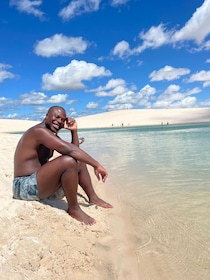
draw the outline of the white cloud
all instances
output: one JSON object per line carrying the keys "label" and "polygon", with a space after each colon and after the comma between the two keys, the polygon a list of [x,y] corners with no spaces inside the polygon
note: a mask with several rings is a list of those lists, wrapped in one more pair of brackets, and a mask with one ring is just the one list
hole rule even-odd
{"label": "white cloud", "polygon": [[100,92],[96,93],[96,96],[113,96],[120,95],[128,91],[129,90],[125,87],[120,85],[118,86],[117,86],[108,92]]}
{"label": "white cloud", "polygon": [[168,43],[169,39],[171,35],[171,32],[167,31],[166,32],[166,27],[162,24],[158,25],[160,26],[152,26],[146,33],[142,32],[139,35],[140,39],[144,40],[142,46],[136,49],[137,52],[142,52],[142,50],[149,48],[156,48]]}
{"label": "white cloud", "polygon": [[109,101],[108,105],[109,104],[111,105],[122,104],[130,104],[135,103],[136,98],[136,94],[135,93],[131,91],[128,91],[120,95],[117,95],[113,100]]}
{"label": "white cloud", "polygon": [[8,114],[6,117],[6,118],[11,119],[18,119],[18,116],[20,116],[16,113],[12,113],[14,114]]}
{"label": "white cloud", "polygon": [[176,102],[172,102],[172,101],[167,99],[163,100],[159,100],[151,106],[154,108],[163,108],[167,109],[172,108],[191,108],[196,106],[197,101],[195,97],[187,96],[189,97],[186,97],[181,100],[177,100]]}
{"label": "white cloud", "polygon": [[55,103],[53,104],[59,103],[66,102],[68,95],[66,94],[56,94],[58,95],[53,95],[48,99],[47,103],[52,103],[50,104]]}
{"label": "white cloud", "polygon": [[203,87],[205,87],[210,86],[210,71],[206,71],[202,70],[202,71],[196,73],[191,76],[191,77],[186,81],[190,83],[193,82],[203,82]]}
{"label": "white cloud", "polygon": [[205,0],[203,4],[198,8],[192,16],[186,23],[184,27],[179,30],[178,31],[175,27],[170,30],[167,30],[166,25],[162,24],[162,23],[157,26],[153,26],[147,31],[141,31],[139,34],[139,39],[143,42],[131,50],[129,42],[123,40],[117,43],[113,49],[112,54],[120,57],[121,58],[141,53],[149,48],[152,49],[158,48],[164,45],[171,45],[175,48],[178,43],[192,40],[197,44],[198,48],[191,48],[195,51],[208,50],[210,49],[210,41],[204,41],[206,37],[210,34],[210,0]]}
{"label": "white cloud", "polygon": [[52,74],[47,73],[42,76],[43,88],[43,89],[48,90],[68,90],[72,91],[82,89],[86,88],[82,81],[88,81],[95,77],[110,76],[111,72],[103,67],[100,67],[95,64],[82,61],[72,60],[71,63],[66,66],[62,67],[58,67]]}
{"label": "white cloud", "polygon": [[199,45],[210,33],[210,0],[205,0],[203,4],[198,8],[196,10],[188,22],[186,22],[185,26],[181,29],[180,30],[175,32],[172,38],[172,41],[175,42],[189,40],[195,40]]}
{"label": "white cloud", "polygon": [[125,81],[122,79],[110,79],[105,86],[99,86],[99,87],[95,89],[89,90],[89,92],[99,92],[109,90],[115,88],[119,86],[125,86]]}
{"label": "white cloud", "polygon": [[32,105],[45,104],[48,97],[44,93],[38,92],[31,92],[33,93],[25,94],[20,95],[21,104],[24,105]]}
{"label": "white cloud", "polygon": [[192,51],[199,52],[203,51],[207,51],[210,50],[210,40],[209,40],[205,42],[201,42],[203,43],[201,44],[197,47],[192,48]]}
{"label": "white cloud", "polygon": [[176,68],[167,65],[167,66],[156,71],[153,71],[149,76],[151,79],[151,81],[160,81],[165,80],[169,81],[172,80],[179,79],[181,76],[186,75],[190,73],[190,70],[186,68]]}
{"label": "white cloud", "polygon": [[202,101],[199,103],[200,107],[210,107],[210,99],[207,100],[203,101]]}
{"label": "white cloud", "polygon": [[0,97],[0,106],[2,106],[6,104],[11,104],[15,102],[12,100],[12,99],[4,97]]}
{"label": "white cloud", "polygon": [[129,0],[112,0],[111,3],[112,6],[118,6],[126,4]]}
{"label": "white cloud", "polygon": [[129,43],[123,40],[123,41],[120,42],[116,44],[116,47],[115,45],[113,52],[112,50],[113,55],[116,55],[122,58],[123,57],[131,54],[131,52],[130,48]]}
{"label": "white cloud", "polygon": [[134,55],[138,54],[142,52],[146,49],[150,48],[154,49],[166,44],[170,41],[170,36],[171,38],[172,31],[167,31],[165,25],[161,24],[157,26],[153,26],[146,32],[140,32],[139,37],[143,42],[142,44],[132,49],[131,49],[129,44],[127,41],[123,40],[117,43],[114,48],[112,54],[118,56],[122,58],[126,56]]}
{"label": "white cloud", "polygon": [[157,101],[152,104],[152,107],[155,108],[180,108],[193,107],[195,106],[197,101],[196,99],[197,98],[189,95],[200,93],[200,89],[199,88],[195,88],[191,90],[184,92],[185,93],[180,92],[180,86],[178,85],[173,84],[169,86],[168,86],[166,90],[157,98]]}
{"label": "white cloud", "polygon": [[186,91],[186,96],[189,95],[196,94],[201,92],[201,89],[197,87],[193,88],[189,90]]}
{"label": "white cloud", "polygon": [[39,41],[35,44],[34,51],[36,54],[41,56],[48,57],[60,55],[65,56],[71,56],[78,53],[82,54],[86,50],[88,46],[88,42],[82,39],[82,37],[68,37],[62,34],[56,34],[51,37],[47,38],[43,40]]}
{"label": "white cloud", "polygon": [[25,13],[34,15],[36,17],[43,17],[44,13],[40,10],[38,9],[41,4],[42,4],[42,0],[10,0],[10,6],[14,6],[16,7],[18,11],[23,12]]}
{"label": "white cloud", "polygon": [[203,83],[203,87],[209,87],[210,85],[210,81],[207,81]]}
{"label": "white cloud", "polygon": [[86,107],[86,108],[90,109],[94,109],[98,107],[98,103],[96,102],[89,102]]}
{"label": "white cloud", "polygon": [[197,102],[196,97],[190,96],[188,96],[186,97],[178,103],[176,104],[177,106],[177,108],[190,108],[195,106]]}
{"label": "white cloud", "polygon": [[45,94],[41,92],[32,92],[28,94],[24,94],[20,95],[21,104],[24,105],[40,105],[48,103],[51,104],[56,104],[64,102],[66,102],[68,95],[66,94],[61,94],[53,95],[50,97],[49,97]]}
{"label": "white cloud", "polygon": [[125,84],[125,81],[122,79],[112,79],[110,80],[109,80],[107,84],[106,83],[105,87],[99,87],[98,90],[107,90],[118,87],[119,86],[123,86],[124,88]]}
{"label": "white cloud", "polygon": [[126,84],[124,80],[122,79],[110,79],[105,86],[99,86],[99,87],[95,89],[89,90],[89,92],[96,92],[96,96],[113,96],[124,93],[124,92],[128,90],[126,87]]}
{"label": "white cloud", "polygon": [[0,63],[0,83],[4,81],[6,79],[11,79],[15,78],[15,75],[12,73],[6,70],[6,69],[11,68],[11,66],[7,64],[4,64]]}
{"label": "white cloud", "polygon": [[158,99],[159,100],[165,100],[168,99],[166,100],[172,102],[174,101],[183,99],[184,95],[185,96],[184,94],[179,92],[180,88],[180,86],[176,85],[172,84],[174,85],[167,86],[169,87],[164,91],[164,93],[159,96]]}
{"label": "white cloud", "polygon": [[79,15],[86,13],[94,12],[98,10],[101,0],[72,0],[69,5],[64,8],[59,12],[59,16],[64,20],[69,20]]}
{"label": "white cloud", "polygon": [[127,104],[110,104],[108,103],[107,105],[102,108],[107,111],[119,110],[132,109],[133,107],[133,105],[129,103]]}
{"label": "white cloud", "polygon": [[147,84],[147,85],[142,88],[139,92],[138,95],[143,97],[144,96],[151,96],[155,94],[156,93],[156,89],[155,88],[150,86],[150,85]]}
{"label": "white cloud", "polygon": [[103,109],[110,110],[129,109],[140,106],[150,107],[150,99],[151,101],[154,97],[155,92],[156,94],[156,89],[150,86],[151,85],[146,85],[137,93],[136,93],[133,91],[127,89],[124,93],[117,95],[113,100],[109,101],[107,105]]}

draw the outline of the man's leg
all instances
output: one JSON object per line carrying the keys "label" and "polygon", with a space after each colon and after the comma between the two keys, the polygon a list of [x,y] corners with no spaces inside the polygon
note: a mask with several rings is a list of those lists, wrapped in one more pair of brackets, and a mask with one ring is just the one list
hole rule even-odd
{"label": "man's leg", "polygon": [[87,168],[86,164],[80,162],[78,163],[79,171],[79,184],[85,192],[87,195],[89,199],[89,203],[94,204],[101,207],[106,208],[112,208],[113,206],[98,197],[94,190],[90,176]]}
{"label": "man's leg", "polygon": [[78,203],[77,199],[78,177],[78,169],[77,162],[72,158],[68,156],[60,156],[49,162],[43,165],[37,172],[37,180],[40,200],[46,198],[56,191],[59,185],[61,184],[63,188],[69,207],[68,211],[69,215],[77,220],[86,224],[91,225],[95,223],[95,220],[82,211]]}

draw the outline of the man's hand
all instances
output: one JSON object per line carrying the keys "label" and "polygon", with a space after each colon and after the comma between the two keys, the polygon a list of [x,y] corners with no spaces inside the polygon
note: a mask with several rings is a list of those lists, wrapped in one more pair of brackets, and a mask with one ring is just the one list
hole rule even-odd
{"label": "man's hand", "polygon": [[77,130],[77,123],[75,119],[68,117],[67,116],[64,126],[65,129],[71,130],[74,131],[72,130]]}
{"label": "man's hand", "polygon": [[108,175],[107,171],[100,165],[95,168],[94,169],[95,174],[99,181],[101,178],[103,182],[105,182]]}

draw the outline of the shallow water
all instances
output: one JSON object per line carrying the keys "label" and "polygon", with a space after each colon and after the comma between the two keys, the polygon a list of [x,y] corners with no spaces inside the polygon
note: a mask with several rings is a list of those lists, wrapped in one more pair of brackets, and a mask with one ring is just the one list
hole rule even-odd
{"label": "shallow water", "polygon": [[[78,134],[86,139],[81,147],[96,158],[108,169],[109,177],[106,184],[108,189],[116,190],[118,202],[126,215],[125,219],[128,224],[127,233],[127,242],[135,254],[141,279],[168,279],[205,280],[210,279],[210,171],[210,149],[209,145],[210,133],[210,124],[192,124],[190,125],[172,125],[137,127],[119,127],[103,129],[80,130]],[[61,134],[63,138],[67,137],[65,132]]]}

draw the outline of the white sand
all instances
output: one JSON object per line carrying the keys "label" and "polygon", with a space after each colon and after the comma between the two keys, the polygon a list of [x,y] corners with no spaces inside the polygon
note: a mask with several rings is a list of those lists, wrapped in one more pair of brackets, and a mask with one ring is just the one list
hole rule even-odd
{"label": "white sand", "polygon": [[[128,229],[123,221],[123,216],[118,202],[116,193],[107,194],[104,185],[96,180],[91,173],[94,186],[98,194],[114,205],[114,209],[103,209],[93,206],[89,207],[83,198],[78,199],[84,211],[95,218],[97,222],[94,226],[86,226],[69,217],[65,211],[67,207],[65,200],[50,202],[55,207],[43,203],[21,201],[12,199],[13,157],[16,145],[21,135],[17,134],[9,134],[5,132],[24,131],[38,122],[18,120],[1,120],[0,122],[0,160],[1,164],[0,175],[1,181],[0,214],[1,233],[0,238],[0,278],[6,280],[33,279],[46,279],[51,280],[70,279],[81,280],[85,279],[98,280],[116,279],[123,280],[138,280],[141,274],[138,270],[135,258],[135,247],[128,251],[124,241],[129,234]],[[79,127],[107,127],[112,125],[119,126],[123,123],[125,125],[144,125],[166,123],[210,122],[210,109],[175,109],[173,110],[127,110],[107,113],[80,118],[77,119]],[[161,274],[155,274],[153,269],[153,279],[161,279]],[[150,263],[148,262],[148,272]]]}

